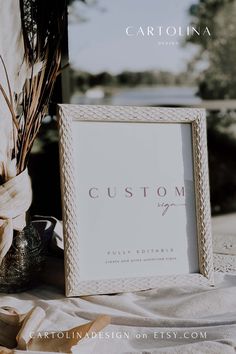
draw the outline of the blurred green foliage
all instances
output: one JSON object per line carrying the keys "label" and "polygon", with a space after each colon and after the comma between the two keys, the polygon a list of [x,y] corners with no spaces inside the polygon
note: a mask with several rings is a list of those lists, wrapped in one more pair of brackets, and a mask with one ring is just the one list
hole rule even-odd
{"label": "blurred green foliage", "polygon": [[116,75],[106,72],[102,72],[97,74],[93,74],[86,72],[76,71],[72,71],[71,74],[72,81],[72,85],[74,89],[82,92],[86,92],[90,88],[98,86],[109,87],[132,87],[143,86],[166,85],[171,86],[192,85],[193,81],[189,73],[180,73],[176,74],[166,71],[141,71],[143,72],[124,71]]}
{"label": "blurred green foliage", "polygon": [[211,37],[205,36],[193,36],[188,40],[195,44],[198,44],[200,49],[197,55],[196,60],[208,61],[208,67],[202,74],[199,81],[199,95],[205,99],[223,99],[236,98],[236,67],[235,63],[236,57],[236,0],[200,0],[198,5],[191,6],[190,10],[193,25],[197,27],[208,27],[211,32]]}
{"label": "blurred green foliage", "polygon": [[[236,99],[236,10],[236,0],[200,0],[198,3],[190,7],[190,13],[192,17],[192,24],[197,27],[203,27],[207,26],[211,32],[211,37],[192,37],[187,40],[199,46],[199,51],[193,62],[195,64],[200,61],[208,63],[207,67],[200,75],[198,83],[199,87],[199,96],[204,99]],[[231,212],[236,210],[236,116],[235,112],[223,109],[222,111],[212,112],[208,115],[208,137],[211,192],[211,197],[213,213]]]}
{"label": "blurred green foliage", "polygon": [[86,0],[67,0],[68,5],[70,5],[75,1],[79,1],[85,3],[86,3]]}

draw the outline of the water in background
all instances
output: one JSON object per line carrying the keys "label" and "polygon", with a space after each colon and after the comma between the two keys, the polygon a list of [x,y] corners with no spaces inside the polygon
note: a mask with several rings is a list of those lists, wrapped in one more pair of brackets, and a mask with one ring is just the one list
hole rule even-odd
{"label": "water in background", "polygon": [[159,86],[157,87],[144,87],[138,88],[118,89],[111,95],[106,95],[102,88],[96,88],[88,90],[85,95],[77,92],[73,95],[71,99],[71,103],[76,104],[97,104],[120,105],[156,106],[187,106],[199,104],[202,100],[196,96],[197,91],[197,87],[165,87]]}

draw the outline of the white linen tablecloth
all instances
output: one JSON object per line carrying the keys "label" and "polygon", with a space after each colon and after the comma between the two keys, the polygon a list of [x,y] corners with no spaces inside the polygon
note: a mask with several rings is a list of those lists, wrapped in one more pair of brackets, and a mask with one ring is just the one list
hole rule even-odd
{"label": "white linen tablecloth", "polygon": [[209,353],[214,354],[235,353],[236,343],[236,275],[218,274],[216,276],[216,285],[215,289],[192,287],[183,288],[177,287],[114,295],[104,295],[76,298],[65,298],[63,292],[55,287],[43,286],[28,292],[15,295],[5,295],[0,297],[0,306],[11,306],[26,312],[36,305],[41,306],[46,312],[47,316],[39,330],[59,331],[68,329],[96,318],[100,314],[107,314],[112,316],[112,323],[101,332],[101,336],[106,337],[82,340],[78,346],[74,349],[74,353],[118,354],[125,353],[163,353],[177,353],[181,354],[188,353]]}
{"label": "white linen tablecloth", "polygon": [[[217,272],[215,276],[216,284],[214,288],[196,286],[186,287],[175,286],[168,288],[113,295],[90,296],[78,298],[65,298],[62,286],[43,285],[28,292],[17,294],[0,296],[0,306],[11,306],[17,308],[23,313],[29,310],[36,305],[42,307],[46,312],[46,318],[42,323],[39,330],[61,331],[77,326],[95,318],[102,313],[112,316],[112,323],[101,332],[99,337],[82,340],[72,353],[87,354],[93,353],[98,354],[159,354],[197,354],[201,353],[220,354],[236,353],[236,273],[231,265],[230,273]],[[218,256],[235,257],[231,244],[236,218],[235,214],[231,221],[231,231],[227,230],[225,234],[221,229],[222,221],[214,218],[213,229],[216,236],[213,249],[218,249]],[[219,245],[223,242],[227,254],[221,254]],[[58,262],[54,268],[59,270]],[[23,353],[18,350],[13,353]]]}

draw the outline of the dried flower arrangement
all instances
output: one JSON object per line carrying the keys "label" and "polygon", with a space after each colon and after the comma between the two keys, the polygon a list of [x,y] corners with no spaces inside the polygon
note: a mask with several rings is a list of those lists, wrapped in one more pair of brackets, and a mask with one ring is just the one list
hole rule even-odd
{"label": "dried flower arrangement", "polygon": [[0,129],[1,136],[0,143],[0,263],[11,246],[13,234],[13,229],[20,230],[25,226],[25,219],[24,215],[31,203],[31,191],[28,174],[26,170],[30,152],[40,127],[42,120],[45,115],[56,79],[61,69],[61,46],[63,33],[65,25],[66,5],[66,0],[0,0],[1,25],[0,38]]}
{"label": "dried flower arrangement", "polygon": [[48,106],[49,100],[57,77],[60,71],[61,47],[61,42],[65,20],[65,2],[61,1],[55,1],[19,0],[20,8],[22,32],[24,47],[24,58],[25,74],[22,79],[24,80],[23,87],[20,92],[12,92],[9,78],[7,73],[7,69],[2,60],[2,62],[7,79],[9,95],[3,90],[1,90],[11,113],[15,128],[14,141],[14,147],[12,151],[12,159],[16,159],[17,174],[22,172],[26,167],[30,151]]}

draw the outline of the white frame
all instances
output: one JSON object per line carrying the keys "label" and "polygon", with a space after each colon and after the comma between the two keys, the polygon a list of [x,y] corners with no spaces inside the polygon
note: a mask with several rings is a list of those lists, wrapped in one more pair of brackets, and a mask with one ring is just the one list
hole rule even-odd
{"label": "white frame", "polygon": [[[66,296],[75,296],[124,292],[141,290],[159,287],[170,286],[177,282],[183,285],[191,284],[214,285],[213,258],[212,247],[211,224],[208,169],[208,163],[205,110],[201,109],[177,108],[154,108],[110,106],[82,106],[62,104],[58,106],[58,115],[60,144],[61,188],[62,192],[63,214],[65,249],[65,272]],[[195,186],[197,231],[198,235],[199,273],[181,275],[146,277],[127,278],[90,281],[81,281],[79,268],[77,260],[79,256],[80,248],[80,244],[78,230],[78,213],[76,191],[75,185],[76,185],[75,161],[72,141],[72,124],[77,121],[106,122],[124,122],[187,123],[191,123],[192,129],[193,158]]]}

